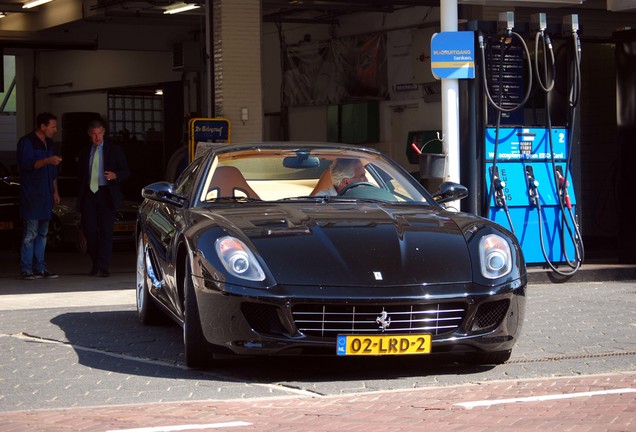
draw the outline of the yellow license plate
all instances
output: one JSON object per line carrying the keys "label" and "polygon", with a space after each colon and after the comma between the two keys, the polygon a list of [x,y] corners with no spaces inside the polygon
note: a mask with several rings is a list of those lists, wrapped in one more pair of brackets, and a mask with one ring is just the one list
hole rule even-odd
{"label": "yellow license plate", "polygon": [[409,334],[407,335],[396,334],[392,335],[338,335],[337,340],[337,355],[395,355],[418,354],[427,354],[431,352],[431,345],[432,339],[430,334]]}
{"label": "yellow license plate", "polygon": [[135,230],[135,225],[133,224],[115,224],[114,229],[115,232],[131,232]]}
{"label": "yellow license plate", "polygon": [[12,221],[0,221],[0,230],[11,230],[15,227],[14,226]]}

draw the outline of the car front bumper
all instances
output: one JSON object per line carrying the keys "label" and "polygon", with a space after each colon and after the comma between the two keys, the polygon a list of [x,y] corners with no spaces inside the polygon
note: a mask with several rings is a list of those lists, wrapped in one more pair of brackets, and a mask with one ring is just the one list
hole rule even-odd
{"label": "car front bumper", "polygon": [[[208,342],[228,353],[254,355],[336,354],[336,341],[339,334],[355,335],[430,334],[432,341],[432,354],[464,352],[494,352],[511,350],[518,336],[524,319],[526,282],[525,277],[497,287],[482,287],[471,284],[452,284],[435,287],[376,288],[308,287],[275,287],[269,290],[257,290],[220,284],[195,277],[195,285],[203,333]],[[379,324],[384,310],[386,320],[393,319],[392,324],[385,329]],[[355,292],[368,294],[359,297]]]}

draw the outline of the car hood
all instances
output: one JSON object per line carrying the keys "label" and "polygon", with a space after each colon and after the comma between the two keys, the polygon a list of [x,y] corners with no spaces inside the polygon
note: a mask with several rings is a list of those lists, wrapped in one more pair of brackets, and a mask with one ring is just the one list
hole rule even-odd
{"label": "car hood", "polygon": [[314,284],[350,286],[373,286],[420,285],[424,283],[449,283],[468,282],[472,280],[471,260],[465,239],[461,231],[448,213],[435,208],[413,207],[349,204],[323,204],[301,205],[287,203],[276,206],[235,207],[230,209],[216,209],[206,215],[235,235],[242,233],[248,237],[278,284],[292,284],[299,285]]}

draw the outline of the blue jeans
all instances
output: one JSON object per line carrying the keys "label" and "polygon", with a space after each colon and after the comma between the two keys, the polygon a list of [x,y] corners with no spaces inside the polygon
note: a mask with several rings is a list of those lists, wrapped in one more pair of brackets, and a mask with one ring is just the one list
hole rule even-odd
{"label": "blue jeans", "polygon": [[49,222],[49,220],[23,220],[24,227],[23,232],[23,238],[21,248],[21,259],[20,266],[21,272],[31,273],[44,271],[46,268],[44,258]]}

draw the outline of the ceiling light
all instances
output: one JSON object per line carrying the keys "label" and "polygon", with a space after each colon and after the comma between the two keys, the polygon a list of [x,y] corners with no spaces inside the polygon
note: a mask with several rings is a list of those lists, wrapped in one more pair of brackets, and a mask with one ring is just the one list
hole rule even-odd
{"label": "ceiling light", "polygon": [[179,4],[176,6],[165,10],[163,14],[174,14],[183,12],[195,9],[200,7],[200,5],[198,4],[188,4],[182,3],[184,4]]}
{"label": "ceiling light", "polygon": [[42,5],[42,4],[50,2],[52,0],[30,0],[25,3],[24,3],[22,7],[26,9],[27,9]]}
{"label": "ceiling light", "polygon": [[[486,5],[519,6],[529,6],[526,1],[520,0],[458,0],[458,3],[462,4],[471,3]],[[561,5],[581,4],[586,0],[535,0],[531,3],[536,4],[534,3]]]}

